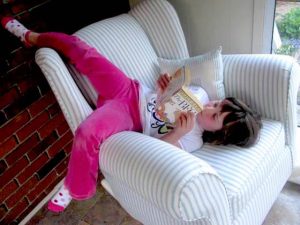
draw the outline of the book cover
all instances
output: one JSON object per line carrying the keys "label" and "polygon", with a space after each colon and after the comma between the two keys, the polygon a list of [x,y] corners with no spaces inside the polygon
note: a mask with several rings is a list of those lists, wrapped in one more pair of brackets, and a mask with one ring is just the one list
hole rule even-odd
{"label": "book cover", "polygon": [[156,111],[160,118],[167,123],[172,124],[176,121],[179,116],[181,112],[185,112],[192,111],[195,115],[201,111],[202,111],[203,107],[199,100],[194,96],[192,92],[187,88],[190,83],[190,73],[187,67],[183,66],[182,68],[178,69],[172,77],[168,87],[163,93],[159,93],[157,99],[157,107]]}

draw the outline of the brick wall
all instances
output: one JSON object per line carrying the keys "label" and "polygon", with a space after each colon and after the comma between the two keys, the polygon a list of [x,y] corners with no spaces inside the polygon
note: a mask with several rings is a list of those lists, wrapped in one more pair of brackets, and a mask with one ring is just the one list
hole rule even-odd
{"label": "brick wall", "polygon": [[[0,27],[0,189],[0,224],[18,224],[53,188],[66,175],[66,167],[70,153],[73,136],[66,122],[59,106],[46,80],[34,60],[35,49],[24,48],[19,40]],[[129,7],[127,0],[108,1],[108,6],[99,8],[93,0],[75,3],[71,0],[0,0],[0,11],[1,15],[15,16],[29,28],[40,32],[45,31],[62,31],[68,33],[72,33],[81,27],[96,21],[128,11]]]}

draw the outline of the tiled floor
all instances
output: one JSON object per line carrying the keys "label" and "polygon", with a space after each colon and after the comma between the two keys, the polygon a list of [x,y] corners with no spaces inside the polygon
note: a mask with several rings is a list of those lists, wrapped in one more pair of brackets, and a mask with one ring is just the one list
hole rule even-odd
{"label": "tiled floor", "polygon": [[[120,206],[99,184],[96,196],[90,200],[84,201],[73,201],[63,214],[54,214],[43,208],[26,224],[29,225],[105,225],[141,225],[141,224],[128,215]],[[287,183],[262,225],[300,225],[300,186],[291,183]]]}
{"label": "tiled floor", "polygon": [[72,201],[70,205],[64,212],[59,214],[50,212],[44,207],[26,224],[29,225],[91,225],[100,225],[104,224],[109,225],[141,225],[129,216],[120,206],[104,189],[99,182],[96,195],[91,199],[84,201]]}

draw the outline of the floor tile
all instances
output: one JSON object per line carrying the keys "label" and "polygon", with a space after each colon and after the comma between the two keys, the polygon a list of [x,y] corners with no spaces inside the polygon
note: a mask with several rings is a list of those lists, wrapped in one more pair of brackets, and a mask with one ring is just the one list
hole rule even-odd
{"label": "floor tile", "polygon": [[78,221],[80,222],[76,225],[91,225],[83,221]]}
{"label": "floor tile", "polygon": [[103,225],[118,225],[122,222],[126,215],[126,213],[120,206],[112,197],[108,195],[103,195],[98,201],[89,211],[83,219],[83,221],[87,222],[89,224],[94,225],[92,224]]}
{"label": "floor tile", "polygon": [[127,217],[126,215],[124,219],[123,217],[123,220],[120,225],[141,225],[143,224],[139,222],[132,218],[131,216],[127,215]]}
{"label": "floor tile", "polygon": [[[63,213],[59,214],[52,213],[45,209],[45,207],[40,210],[30,221],[27,225],[142,225],[125,212],[117,201],[104,190],[99,183],[97,190],[97,194],[91,199],[86,201],[73,201],[67,209]],[[284,187],[262,225],[299,225],[300,217],[300,186],[292,183],[288,182]]]}

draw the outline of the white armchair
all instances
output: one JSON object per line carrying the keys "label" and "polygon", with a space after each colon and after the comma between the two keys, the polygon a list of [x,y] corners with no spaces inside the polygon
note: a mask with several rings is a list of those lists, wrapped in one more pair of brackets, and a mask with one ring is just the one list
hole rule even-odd
{"label": "white armchair", "polygon": [[[292,58],[272,55],[224,55],[224,80],[226,95],[238,97],[246,102],[263,116],[263,126],[259,141],[255,146],[245,149],[233,146],[216,146],[205,144],[203,148],[190,154],[162,141],[134,132],[123,132],[112,136],[102,144],[100,164],[105,180],[104,185],[128,213],[146,225],[175,225],[179,224],[204,225],[260,225],[292,172],[295,151],[296,105],[296,98],[299,81],[299,66]],[[152,89],[159,72],[157,57],[174,59],[189,57],[185,38],[175,10],[166,0],[144,0],[127,14],[121,15],[92,24],[74,33],[106,56],[129,76],[137,79]],[[71,67],[65,63],[53,49],[43,48],[36,52],[36,61],[45,75],[73,132],[77,127],[92,111],[97,95],[86,78],[79,74]]]}

